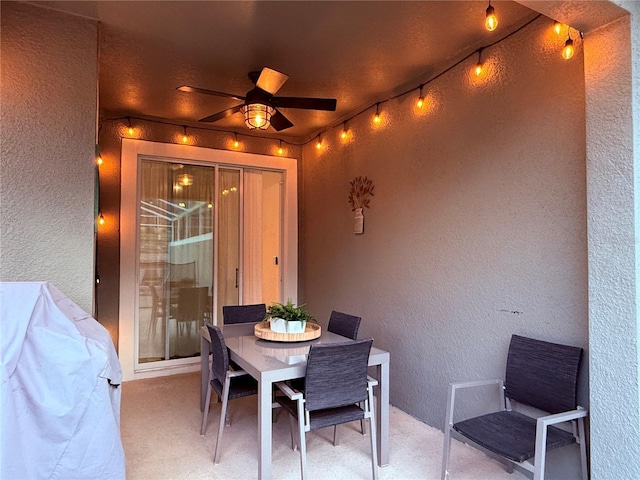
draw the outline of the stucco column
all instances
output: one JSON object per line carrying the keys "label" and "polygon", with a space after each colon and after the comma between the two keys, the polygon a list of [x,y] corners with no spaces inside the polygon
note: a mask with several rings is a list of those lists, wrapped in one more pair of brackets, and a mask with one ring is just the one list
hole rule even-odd
{"label": "stucco column", "polygon": [[638,262],[638,229],[640,164],[639,65],[640,31],[639,27],[640,5],[629,2],[615,2],[633,13],[586,34],[584,41],[586,116],[589,288],[589,342],[591,445],[591,478],[636,478],[640,469],[640,422],[638,289],[640,284]]}

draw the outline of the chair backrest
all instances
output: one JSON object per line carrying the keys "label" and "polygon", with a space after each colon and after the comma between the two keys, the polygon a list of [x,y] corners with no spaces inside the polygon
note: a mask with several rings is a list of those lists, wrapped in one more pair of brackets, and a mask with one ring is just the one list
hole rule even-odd
{"label": "chair backrest", "polygon": [[203,320],[205,312],[208,311],[208,303],[209,299],[208,294],[208,287],[184,287],[179,289],[178,296],[178,303],[176,317],[178,321],[184,321]]}
{"label": "chair backrest", "polygon": [[550,413],[557,413],[575,409],[577,405],[577,385],[580,361],[582,354],[582,348],[552,343],[520,336],[512,335],[507,361],[505,381],[505,393],[507,397],[521,403],[532,406]]}
{"label": "chair backrest", "polygon": [[266,316],[266,304],[253,304],[251,305],[227,305],[222,307],[223,317],[223,324],[248,323],[257,323],[263,321]]}
{"label": "chair backrest", "polygon": [[335,311],[332,311],[327,330],[345,337],[355,340],[357,337],[361,317],[359,317]]}
{"label": "chair backrest", "polygon": [[226,374],[229,369],[229,359],[228,352],[222,331],[216,326],[210,324],[206,324],[210,335],[212,354],[213,358],[212,363],[212,368],[213,378],[217,379],[222,384],[224,384]]}
{"label": "chair backrest", "polygon": [[310,411],[353,404],[364,400],[367,396],[367,365],[373,339],[365,339],[358,341],[326,345],[320,344],[311,346],[308,356],[305,383],[305,408]]}

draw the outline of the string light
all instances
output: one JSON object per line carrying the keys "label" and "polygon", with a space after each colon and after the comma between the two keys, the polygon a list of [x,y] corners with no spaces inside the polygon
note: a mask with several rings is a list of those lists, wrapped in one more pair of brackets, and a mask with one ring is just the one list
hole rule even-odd
{"label": "string light", "polygon": [[[392,100],[402,97],[419,89],[419,97],[416,101],[415,106],[420,109],[425,107],[428,103],[423,94],[424,87],[468,60],[473,54],[478,53],[478,61],[473,69],[475,76],[482,76],[484,69],[482,58],[482,50],[492,47],[519,32],[542,17],[542,14],[538,14],[507,34],[465,56],[430,78],[422,84],[409,90],[402,92],[376,103],[376,112],[372,120],[375,125],[382,124],[380,113],[380,104]],[[575,53],[572,39],[570,33],[570,27],[568,27],[569,34],[561,55],[567,59],[571,58]],[[347,122],[363,114],[372,107],[368,106],[344,121],[340,136],[344,141],[349,135],[349,131],[346,126]],[[495,29],[498,25],[498,20],[495,14],[495,10],[489,1],[486,11],[487,15],[487,23]],[[324,147],[321,134],[336,127],[334,125],[326,127],[316,138],[316,147],[319,151]],[[239,149],[240,143],[236,132],[226,132],[234,134],[233,148]],[[555,20],[553,27],[556,32],[566,26]],[[129,135],[133,136],[135,132],[131,125],[130,117],[126,117],[129,127]],[[180,126],[169,122],[160,122],[156,120],[140,119],[146,121]],[[314,140],[309,140],[301,143],[292,143],[297,146],[305,146]],[[121,121],[123,117],[106,120],[109,122],[114,121]],[[200,127],[194,127],[199,129],[221,131],[216,129],[208,129]],[[181,185],[174,185],[174,188],[181,189]],[[578,32],[581,38],[583,32]],[[278,154],[282,144],[281,139]],[[259,137],[264,140],[268,137]],[[271,140],[279,140],[272,137]]]}
{"label": "string light", "polygon": [[554,26],[553,28],[556,34],[559,35],[561,34],[562,26],[562,25],[560,22],[556,21],[554,21]]}
{"label": "string light", "polygon": [[346,122],[344,122],[342,131],[340,135],[340,137],[342,140],[346,140],[348,137],[348,132],[346,124]]}
{"label": "string light", "polygon": [[183,131],[182,142],[185,144],[187,144],[189,139],[187,135],[186,128],[186,126],[183,126]]}
{"label": "string light", "polygon": [[476,65],[475,64],[474,72],[476,76],[480,76],[482,74],[483,68],[483,64],[481,59],[482,49],[478,49],[478,61]]}
{"label": "string light", "polygon": [[422,109],[424,107],[425,103],[425,99],[423,93],[423,89],[424,85],[421,85],[419,89],[419,97],[416,103],[416,106],[418,109]]}
{"label": "string light", "polygon": [[95,151],[96,157],[95,162],[98,167],[102,165],[103,163],[103,159],[101,156],[98,143],[97,145],[96,143]]}
{"label": "string light", "polygon": [[379,111],[379,107],[380,103],[376,103],[376,112],[373,118],[373,123],[377,125],[380,124],[381,120]]}
{"label": "string light", "polygon": [[566,60],[568,60],[573,57],[574,53],[574,50],[573,41],[571,38],[570,34],[568,34],[568,37],[565,43],[564,47],[562,51],[562,57]]}
{"label": "string light", "polygon": [[105,219],[101,211],[99,211],[98,222],[99,225],[102,226],[105,224]]}
{"label": "string light", "polygon": [[495,10],[489,0],[489,4],[486,10],[485,27],[488,31],[493,31],[497,28],[498,24],[498,20],[495,14]]}
{"label": "string light", "polygon": [[283,156],[284,152],[282,144],[282,140],[280,140],[279,143],[278,154]]}

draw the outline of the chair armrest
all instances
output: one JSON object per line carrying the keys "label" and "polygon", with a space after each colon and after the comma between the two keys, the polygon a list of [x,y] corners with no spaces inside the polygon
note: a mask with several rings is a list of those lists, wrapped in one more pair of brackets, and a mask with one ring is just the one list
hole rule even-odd
{"label": "chair armrest", "polygon": [[367,376],[367,380],[369,388],[373,387],[378,385],[378,380],[370,376]]}
{"label": "chair armrest", "polygon": [[501,379],[493,379],[489,380],[470,381],[462,382],[453,382],[449,384],[445,425],[445,431],[452,428],[455,406],[455,401],[456,391],[466,388],[471,388],[483,386],[494,385],[498,387],[500,398],[500,407],[503,411],[505,409],[504,384]]}
{"label": "chair armrest", "polygon": [[543,428],[547,426],[565,422],[573,420],[580,418],[585,418],[588,414],[587,410],[579,407],[578,409],[545,416],[537,418],[537,426],[542,426]]}
{"label": "chair armrest", "polygon": [[[536,424],[535,450],[534,461],[534,478],[542,478],[544,472],[545,462],[545,456],[547,441],[547,430],[550,425],[556,424],[578,419],[584,418],[588,415],[588,411],[580,407],[574,410],[549,415],[538,418]],[[579,430],[579,436],[576,435],[575,428],[573,434],[577,441],[584,449],[584,425],[580,421]],[[583,456],[582,470],[583,468],[583,478],[586,478],[586,458]]]}
{"label": "chair armrest", "polygon": [[277,382],[276,385],[286,396],[292,400],[298,400],[303,398],[303,394],[300,392],[294,390],[290,387],[284,382]]}
{"label": "chair armrest", "polygon": [[502,380],[498,379],[492,379],[488,380],[471,381],[461,382],[453,382],[448,385],[454,390],[465,388],[471,388],[488,385],[497,384],[502,386]]}
{"label": "chair armrest", "polygon": [[227,376],[230,378],[239,377],[239,376],[248,375],[248,373],[246,371],[242,370],[230,370],[227,372]]}

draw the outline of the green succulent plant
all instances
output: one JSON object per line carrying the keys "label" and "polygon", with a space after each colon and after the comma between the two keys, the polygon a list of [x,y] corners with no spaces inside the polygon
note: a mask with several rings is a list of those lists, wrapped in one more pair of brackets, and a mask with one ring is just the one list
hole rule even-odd
{"label": "green succulent plant", "polygon": [[303,305],[295,306],[289,299],[286,304],[278,303],[277,302],[272,304],[268,307],[265,319],[277,318],[281,318],[287,321],[308,321],[314,322],[315,320],[307,310],[303,308]]}

